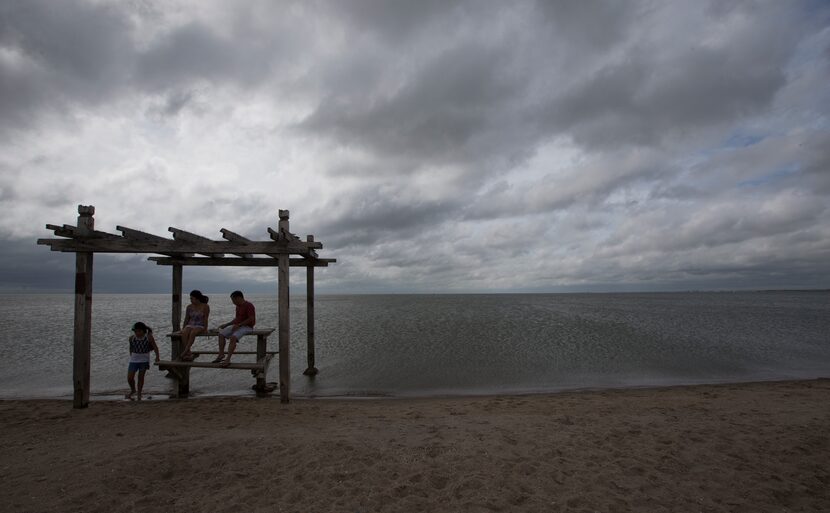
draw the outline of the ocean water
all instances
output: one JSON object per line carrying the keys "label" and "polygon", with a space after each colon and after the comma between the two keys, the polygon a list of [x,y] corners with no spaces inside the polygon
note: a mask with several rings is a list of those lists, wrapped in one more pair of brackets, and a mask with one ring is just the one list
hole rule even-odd
{"label": "ocean water", "polygon": [[[452,295],[390,295],[318,296],[316,303],[316,362],[320,373],[314,379],[301,375],[306,366],[306,312],[304,296],[292,296],[291,319],[292,395],[300,397],[356,396],[414,396],[544,392],[574,389],[830,377],[830,291],[775,291],[769,292]],[[72,397],[73,294],[53,295],[0,295],[0,398]],[[170,295],[94,295],[91,385],[93,398],[118,397],[126,388],[127,340],[131,324],[139,319],[153,327],[164,359],[169,358]],[[191,390],[194,396],[227,395],[253,395],[253,379],[248,371],[192,369]],[[276,296],[250,296],[258,311],[258,327],[277,327]],[[233,318],[233,306],[223,293],[211,297],[211,326]],[[146,392],[163,399],[171,392],[171,382],[154,367],[147,373]],[[215,349],[215,339],[198,339],[197,349]],[[279,380],[276,359],[269,370],[269,381]],[[255,343],[250,337],[241,349],[253,350]],[[276,331],[268,343],[277,346]]]}

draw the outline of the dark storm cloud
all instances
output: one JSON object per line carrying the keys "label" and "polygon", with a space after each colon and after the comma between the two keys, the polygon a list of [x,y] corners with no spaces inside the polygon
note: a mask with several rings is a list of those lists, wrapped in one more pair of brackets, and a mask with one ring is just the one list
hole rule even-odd
{"label": "dark storm cloud", "polygon": [[[683,283],[785,284],[788,271],[799,285],[827,270],[830,179],[830,92],[830,9],[816,2],[478,2],[348,0],[341,2],[141,2],[8,0],[0,6],[0,197],[10,208],[0,227],[6,253],[0,265],[28,265],[1,277],[7,284],[50,283],[70,256],[26,249],[48,223],[73,222],[76,203],[97,203],[103,230],[120,223],[158,233],[171,224],[213,237],[220,225],[259,239],[275,223],[276,209],[290,207],[295,231],[316,234],[341,260],[329,283],[347,290],[499,290],[571,287],[679,286]],[[139,260],[103,259],[101,274],[114,285],[119,265],[126,269],[125,288],[167,282]],[[197,276],[209,284],[229,277],[218,274]]]}
{"label": "dark storm cloud", "polygon": [[343,201],[335,200],[328,206],[325,216],[320,216],[323,220],[318,229],[321,236],[325,238],[333,248],[341,248],[355,245],[360,246],[371,245],[384,240],[410,237],[447,221],[448,217],[458,210],[459,204],[458,200],[437,201],[408,197],[405,190],[371,188],[354,193]]}
{"label": "dark storm cloud", "polygon": [[[296,35],[288,26],[269,31],[251,29],[254,13],[246,12],[227,22],[230,26],[229,35],[222,35],[214,28],[197,21],[162,30],[146,44],[139,43],[144,30],[163,19],[162,14],[140,4],[94,3],[78,0],[55,2],[39,0],[25,1],[12,0],[0,6],[0,84],[0,129],[13,133],[35,126],[42,114],[70,114],[76,110],[101,105],[135,94],[170,92],[165,112],[176,112],[185,104],[194,85],[208,83],[216,85],[230,84],[242,87],[256,87],[283,62],[282,58],[296,49],[291,42]],[[275,22],[282,19],[273,11]]]}
{"label": "dark storm cloud", "polygon": [[35,121],[32,117],[50,109],[64,109],[67,103],[97,103],[113,96],[129,76],[129,68],[133,50],[129,37],[130,26],[123,13],[113,7],[74,1],[59,2],[10,0],[0,5],[0,49],[6,52],[5,59],[0,60],[0,116],[3,128],[27,127]]}
{"label": "dark storm cloud", "polygon": [[766,59],[761,66],[743,65],[736,73],[735,64],[753,61],[754,55],[731,56],[711,50],[699,49],[677,59],[685,65],[656,71],[654,63],[638,58],[601,69],[596,74],[552,102],[546,122],[553,130],[570,132],[578,143],[591,147],[616,147],[627,144],[649,146],[660,143],[664,136],[677,134],[695,127],[718,123],[756,112],[770,103],[776,92],[785,84],[783,67],[785,60],[773,66]]}
{"label": "dark storm cloud", "polygon": [[830,150],[830,132],[827,131],[820,133],[809,134],[802,143],[799,144],[799,158],[798,162],[799,170],[807,176],[811,182],[815,192],[826,196],[830,195]]}
{"label": "dark storm cloud", "polygon": [[402,88],[388,95],[380,91],[362,91],[346,96],[333,93],[298,127],[310,133],[327,136],[343,144],[358,144],[380,154],[397,157],[404,156],[424,162],[474,160],[480,157],[472,150],[486,151],[486,147],[476,146],[478,139],[495,126],[512,98],[521,93],[521,78],[504,74],[500,69],[509,59],[509,54],[497,46],[483,43],[479,45],[450,48],[418,70]]}
{"label": "dark storm cloud", "polygon": [[645,10],[644,6],[631,2],[609,2],[601,0],[591,0],[576,2],[553,2],[541,0],[534,5],[541,12],[551,31],[563,39],[566,51],[582,54],[586,52],[605,51],[626,38],[632,28],[632,21],[636,20]]}
{"label": "dark storm cloud", "polygon": [[[613,60],[573,85],[561,95],[551,97],[542,122],[551,130],[568,132],[578,143],[591,147],[617,147],[625,144],[656,145],[666,136],[683,134],[698,128],[729,122],[760,111],[769,105],[786,82],[785,69],[802,35],[796,23],[788,23],[793,16],[789,11],[774,5],[761,16],[752,6],[742,2],[735,2],[728,8],[721,6],[709,10],[703,18],[689,20],[701,30],[672,33],[666,47],[655,46],[653,41],[632,31],[626,31],[631,39],[620,42],[627,50],[623,59]],[[714,27],[730,30],[730,34],[718,34],[713,43],[708,32]]]}
{"label": "dark storm cloud", "polygon": [[345,20],[347,25],[353,28],[356,33],[370,33],[382,41],[390,43],[401,43],[420,33],[437,21],[463,13],[464,9],[463,3],[450,4],[442,0],[424,0],[416,3],[406,0],[346,0],[337,2],[317,4],[319,9],[332,11],[330,17]]}

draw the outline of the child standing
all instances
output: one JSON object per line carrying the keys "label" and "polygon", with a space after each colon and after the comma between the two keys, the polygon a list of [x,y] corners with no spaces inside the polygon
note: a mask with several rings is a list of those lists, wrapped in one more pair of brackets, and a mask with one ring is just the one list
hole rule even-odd
{"label": "child standing", "polygon": [[[132,330],[134,334],[129,337],[129,343],[130,357],[127,377],[131,392],[125,395],[126,399],[133,400],[133,396],[137,395],[137,400],[141,401],[145,373],[149,366],[150,355],[149,355],[151,348],[155,353],[155,362],[158,362],[160,358],[159,351],[154,338],[152,334],[152,330],[143,323],[139,321],[134,324]],[[136,388],[135,375],[136,371],[139,373],[137,390]]]}

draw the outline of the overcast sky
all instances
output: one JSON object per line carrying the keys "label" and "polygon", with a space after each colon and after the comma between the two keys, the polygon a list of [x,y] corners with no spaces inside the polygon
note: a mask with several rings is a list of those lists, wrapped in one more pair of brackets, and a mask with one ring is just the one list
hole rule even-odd
{"label": "overcast sky", "polygon": [[[96,229],[113,232],[122,225],[167,236],[169,225],[221,240],[220,227],[263,241],[280,208],[291,210],[291,230],[299,235],[314,234],[337,264],[317,273],[320,292],[606,291],[830,287],[830,5],[821,1],[612,1],[532,2],[362,1],[300,2],[1,0],[0,13],[0,290],[72,290],[75,257],[34,244],[37,238],[52,236],[44,224],[76,224],[77,204],[96,206]],[[170,270],[146,262],[146,255],[96,256],[95,291],[169,292]],[[276,270],[187,270],[185,289],[274,291]],[[305,272],[294,270],[291,282],[301,285]]]}

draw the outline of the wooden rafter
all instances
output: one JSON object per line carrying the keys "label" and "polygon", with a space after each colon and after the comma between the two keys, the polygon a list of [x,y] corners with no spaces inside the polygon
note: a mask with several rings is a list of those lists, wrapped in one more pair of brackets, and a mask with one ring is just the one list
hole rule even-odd
{"label": "wooden rafter", "polygon": [[[168,227],[168,231],[174,234],[173,235],[174,240],[181,240],[187,242],[200,242],[211,241],[208,238],[179,229],[172,227]],[[224,256],[224,254],[212,253],[207,253],[206,256],[219,258]]]}
{"label": "wooden rafter", "polygon": [[310,244],[300,241],[287,242],[253,241],[245,243],[230,241],[189,241],[162,239],[158,240],[133,240],[122,237],[104,238],[74,236],[69,239],[38,239],[37,244],[48,245],[54,251],[75,252],[112,253],[133,253],[184,254],[191,253],[214,254],[237,253],[271,255],[309,254],[309,250],[321,248],[323,244],[317,243]]}
{"label": "wooden rafter", "polygon": [[[250,240],[236,233],[226,229],[222,228],[220,232],[226,240],[234,242],[250,242]],[[250,258],[254,255],[248,254],[240,254],[237,256],[241,256],[244,258]]]}
{"label": "wooden rafter", "polygon": [[[125,227],[120,225],[115,228],[122,233],[122,237],[133,240],[144,241],[169,241],[170,239],[158,236],[138,230]],[[178,256],[191,256],[194,254],[190,253],[191,254],[183,254]],[[167,254],[172,256],[176,254]]]}
{"label": "wooden rafter", "polygon": [[[271,258],[219,258],[197,257],[148,257],[148,260],[154,262],[158,265],[210,266],[241,267],[278,267],[278,260]],[[327,267],[331,263],[335,263],[337,259],[323,258],[312,259],[306,258],[289,258],[289,267]]]}

